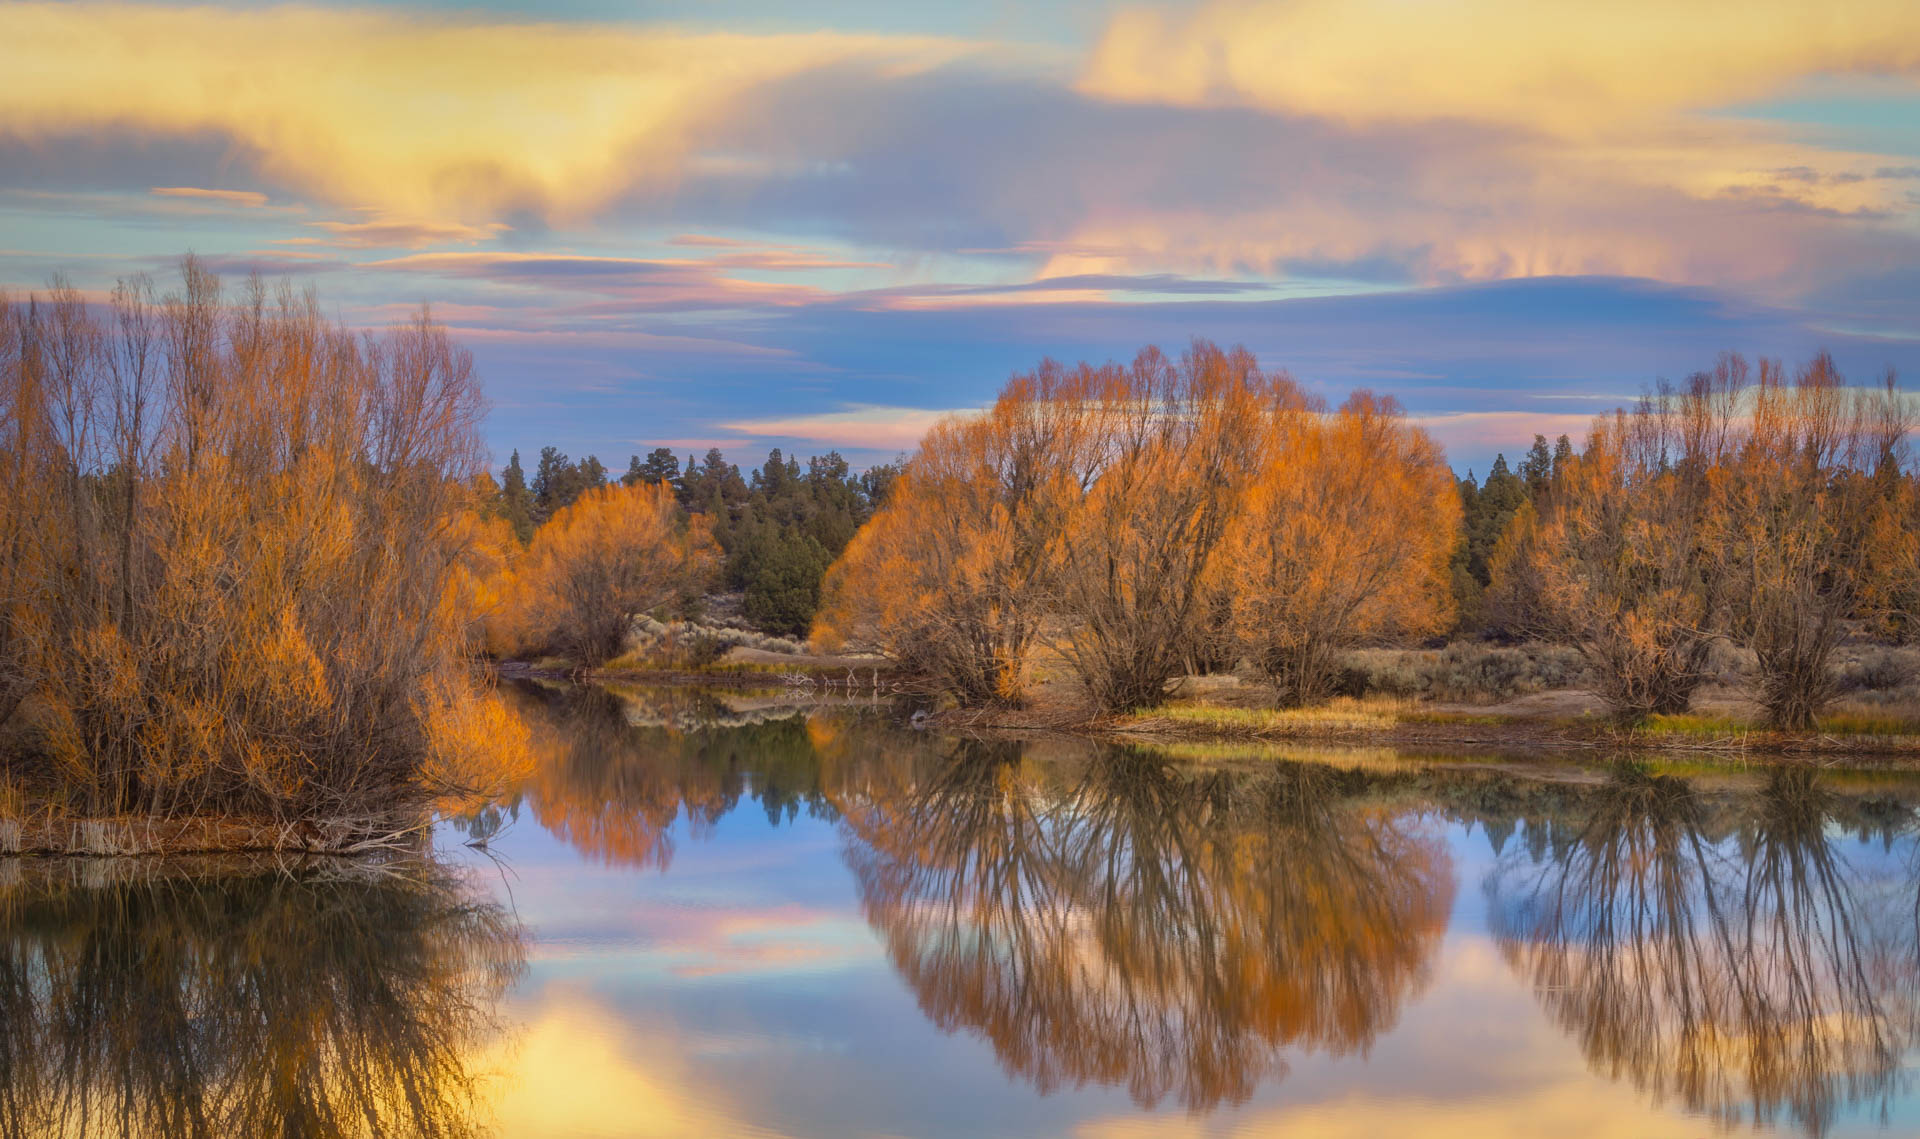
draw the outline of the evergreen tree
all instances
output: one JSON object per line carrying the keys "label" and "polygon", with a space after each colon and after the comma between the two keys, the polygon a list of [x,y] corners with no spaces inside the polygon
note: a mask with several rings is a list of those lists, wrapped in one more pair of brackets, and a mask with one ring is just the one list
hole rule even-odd
{"label": "evergreen tree", "polygon": [[636,455],[631,458],[628,470],[622,481],[628,485],[634,485],[641,482],[664,482],[677,488],[680,481],[680,465],[672,449],[661,447],[651,451],[644,462]]}
{"label": "evergreen tree", "polygon": [[[1471,472],[1459,484],[1463,521],[1461,541],[1452,558],[1453,587],[1462,629],[1480,629],[1484,610],[1482,597],[1491,579],[1490,563],[1494,550],[1518,511],[1529,498],[1528,479],[1511,471],[1503,455],[1498,455],[1484,483],[1476,483]],[[1544,439],[1536,437],[1536,450],[1544,451]],[[1544,461],[1550,472],[1551,456]]]}
{"label": "evergreen tree", "polygon": [[605,487],[608,483],[607,470],[596,456],[589,454],[575,469],[574,484],[571,488],[572,496],[569,501],[588,490]]}
{"label": "evergreen tree", "polygon": [[1552,462],[1552,475],[1556,480],[1561,477],[1567,468],[1567,464],[1574,458],[1575,451],[1567,435],[1563,434],[1558,437],[1555,445]]}
{"label": "evergreen tree", "polygon": [[1520,474],[1530,495],[1537,499],[1544,493],[1551,480],[1553,472],[1553,458],[1544,435],[1536,434],[1527,456],[1521,464]]}
{"label": "evergreen tree", "polygon": [[566,492],[566,484],[573,466],[566,455],[553,446],[544,446],[541,451],[531,489],[534,506],[533,516],[536,523],[541,523],[566,504],[562,499]]}
{"label": "evergreen tree", "polygon": [[743,609],[748,619],[769,632],[795,636],[807,633],[819,604],[820,584],[832,559],[813,537],[787,531],[778,534],[760,544],[750,581],[746,584]]}
{"label": "evergreen tree", "polygon": [[527,486],[518,451],[514,450],[504,473],[501,494],[501,513],[512,529],[515,536],[523,546],[530,542],[533,532],[533,499]]}

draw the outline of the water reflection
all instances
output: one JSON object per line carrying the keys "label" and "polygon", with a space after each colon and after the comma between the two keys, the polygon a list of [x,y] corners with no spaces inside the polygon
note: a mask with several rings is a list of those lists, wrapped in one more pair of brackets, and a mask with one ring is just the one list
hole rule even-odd
{"label": "water reflection", "polygon": [[[1224,766],[1068,741],[944,741],[838,712],[808,715],[745,700],[561,690],[537,694],[546,759],[518,802],[588,859],[665,871],[677,841],[725,840],[714,824],[743,807],[778,825],[802,817],[835,823],[863,916],[932,1025],[983,1040],[1017,1083],[1047,1093],[1089,1085],[1126,1087],[1136,1104],[1206,1110],[1246,1100],[1305,1052],[1361,1056],[1405,1018],[1433,974],[1453,908],[1454,855],[1484,866],[1475,830],[1493,843],[1485,925],[1473,906],[1455,933],[1456,966],[1491,944],[1512,969],[1448,981],[1541,1006],[1547,1020],[1509,1011],[1502,1025],[1522,1052],[1483,1058],[1475,1077],[1498,1099],[1539,1076],[1531,1049],[1558,1030],[1579,1045],[1579,1088],[1597,1092],[1611,1080],[1646,1109],[1685,1108],[1730,1126],[1746,1120],[1824,1132],[1856,1107],[1912,1110],[1901,1069],[1917,1038],[1920,852],[1910,807],[1856,787],[1841,795],[1806,769],[1686,780],[1627,766],[1586,781],[1567,763],[1548,770],[1344,756]],[[1423,1040],[1494,1027],[1441,1000],[1421,1009]],[[749,893],[777,906],[796,890],[761,850]],[[704,880],[697,905],[747,881],[724,875]],[[834,884],[808,877],[810,905]],[[755,827],[731,839],[778,845]],[[1384,1068],[1351,1078],[1396,1081]]]}
{"label": "water reflection", "polygon": [[1365,1049],[1422,986],[1449,912],[1454,882],[1443,846],[1414,820],[1354,806],[1355,775],[1312,765],[1285,766],[1258,776],[1178,768],[1141,752],[1103,748],[1081,763],[1025,763],[1019,744],[968,744],[916,781],[873,782],[843,804],[853,866],[868,919],[883,933],[894,964],[936,1024],[978,1032],[991,1042],[1005,1067],[1046,1091],[1083,1083],[1124,1084],[1143,1107],[1171,1097],[1192,1110],[1245,1099],[1260,1080],[1284,1071],[1284,1046],[1344,1053]]}
{"label": "water reflection", "polygon": [[1758,795],[1712,802],[1681,780],[1623,766],[1567,819],[1529,823],[1539,842],[1531,855],[1510,851],[1487,881],[1493,931],[1505,955],[1598,1071],[1728,1124],[1784,1118],[1812,1133],[1824,1132],[1849,1103],[1888,1107],[1899,1088],[1903,1052],[1916,1041],[1915,885],[1910,864],[1888,855],[1870,869],[1841,854],[1842,821],[1912,855],[1908,813],[1873,815],[1832,795],[1805,769],[1775,771]]}
{"label": "water reflection", "polygon": [[750,794],[775,823],[802,811],[832,816],[827,784],[844,773],[823,769],[821,743],[835,732],[830,722],[777,706],[765,717],[742,712],[709,694],[685,691],[618,692],[599,688],[519,688],[529,712],[540,763],[524,794],[538,824],[594,860],[611,865],[666,869],[674,856],[672,824],[683,816],[696,839]]}
{"label": "water reflection", "polygon": [[[493,1004],[523,969],[524,949],[518,924],[483,891],[431,864],[328,864],[318,869],[187,874],[180,863],[125,866],[67,861],[6,869],[15,880],[0,893],[0,1135],[256,1136],[467,1135],[483,1129],[474,1114],[479,1077],[465,1063],[472,1047],[493,1029]],[[54,880],[83,872],[95,881]]]}

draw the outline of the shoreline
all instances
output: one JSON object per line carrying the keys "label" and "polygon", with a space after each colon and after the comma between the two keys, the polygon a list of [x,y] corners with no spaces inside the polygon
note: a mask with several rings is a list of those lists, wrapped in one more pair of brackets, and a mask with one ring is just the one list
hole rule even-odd
{"label": "shoreline", "polygon": [[[1718,720],[1703,712],[1680,729],[1654,724],[1623,729],[1600,716],[1544,715],[1503,711],[1501,706],[1450,705],[1416,699],[1369,701],[1340,700],[1310,708],[1288,709],[1174,699],[1156,709],[1118,716],[1101,716],[1085,708],[1062,703],[1024,708],[951,708],[931,712],[921,724],[926,730],[971,733],[1043,733],[1138,744],[1287,744],[1404,747],[1418,749],[1481,749],[1507,755],[1663,752],[1788,761],[1848,760],[1920,767],[1920,723],[1905,733],[1845,732],[1785,733]],[[844,667],[801,664],[785,671],[607,670],[540,669],[520,661],[493,666],[502,678],[682,688],[790,690],[796,709],[829,692],[912,694],[886,667],[858,669],[850,686]],[[794,685],[784,678],[795,674],[818,678],[813,684]],[[1542,696],[1565,696],[1577,690],[1552,690]]]}
{"label": "shoreline", "polygon": [[256,855],[282,857],[356,858],[417,850],[431,825],[431,817],[348,817],[294,821],[253,819],[225,816],[51,816],[43,813],[21,819],[0,819],[0,859],[76,858],[101,859],[194,856]]}

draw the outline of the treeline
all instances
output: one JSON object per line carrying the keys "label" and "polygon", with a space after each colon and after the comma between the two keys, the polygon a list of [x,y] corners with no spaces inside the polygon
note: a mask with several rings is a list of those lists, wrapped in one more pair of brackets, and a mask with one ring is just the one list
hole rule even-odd
{"label": "treeline", "polygon": [[829,573],[817,641],[873,647],[925,675],[964,704],[1020,703],[1036,647],[1054,649],[1103,712],[1158,704],[1173,676],[1249,663],[1269,675],[1290,702],[1313,700],[1332,690],[1344,652],[1362,644],[1464,629],[1493,636],[1542,638],[1580,648],[1612,709],[1625,720],[1688,708],[1717,642],[1750,649],[1756,662],[1754,693],[1774,727],[1804,731],[1836,693],[1832,654],[1847,635],[1911,638],[1920,606],[1920,485],[1906,468],[1910,415],[1890,373],[1878,389],[1850,388],[1824,354],[1789,378],[1782,365],[1727,356],[1677,389],[1667,384],[1595,424],[1584,451],[1539,437],[1516,473],[1500,459],[1484,483],[1452,478],[1437,447],[1388,400],[1361,391],[1332,412],[1245,353],[1198,342],[1177,363],[1148,348],[1129,367],[1047,364],[1011,380],[988,415],[938,425],[901,473],[886,502]]}
{"label": "treeline", "polygon": [[380,816],[507,760],[526,733],[469,674],[474,475],[482,469],[482,394],[469,357],[426,312],[382,335],[359,335],[323,317],[316,296],[250,279],[232,296],[191,256],[181,264],[179,285],[163,294],[144,276],[122,281],[107,303],[91,303],[63,280],[21,304],[0,300],[0,800],[51,804],[80,814],[236,814],[277,819]]}
{"label": "treeline", "polygon": [[899,466],[885,463],[856,475],[838,451],[808,459],[805,465],[774,448],[760,468],[745,475],[715,447],[699,461],[689,454],[683,466],[672,450],[656,447],[644,458],[633,455],[624,474],[616,476],[593,454],[576,461],[550,445],[541,449],[531,481],[515,450],[491,494],[495,497],[490,512],[505,521],[522,546],[531,546],[537,531],[587,493],[611,486],[665,485],[681,514],[701,519],[719,554],[718,575],[711,584],[743,594],[744,616],[763,631],[783,635],[805,635],[818,607],[821,577],[882,499]]}

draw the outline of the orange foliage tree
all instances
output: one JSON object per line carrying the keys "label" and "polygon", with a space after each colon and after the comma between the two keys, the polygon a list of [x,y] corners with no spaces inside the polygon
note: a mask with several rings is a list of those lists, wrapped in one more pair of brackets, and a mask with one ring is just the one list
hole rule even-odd
{"label": "orange foliage tree", "polygon": [[1234,629],[1249,658],[1276,680],[1290,702],[1299,703],[1326,696],[1338,674],[1342,652],[1372,639],[1431,634],[1445,629],[1453,615],[1449,565],[1460,527],[1460,501],[1442,452],[1425,432],[1406,423],[1395,401],[1358,391],[1334,415],[1325,415],[1295,399],[1274,400],[1262,428],[1257,469],[1229,537],[1226,558]]}
{"label": "orange foliage tree", "polygon": [[1045,600],[1057,566],[1067,511],[1081,491],[1092,441],[1077,406],[1089,380],[1086,368],[1070,373],[1048,361],[1032,374],[1015,377],[990,411],[977,419],[944,421],[930,432],[891,490],[882,509],[862,528],[826,575],[814,639],[822,648],[876,648],[969,704],[1021,702],[1026,660],[1041,627]]}
{"label": "orange foliage tree", "polygon": [[644,483],[631,486],[614,485],[588,490],[537,531],[523,568],[517,572],[509,621],[523,644],[561,650],[591,668],[621,653],[633,616],[687,601],[701,591],[717,572],[720,553],[705,516],[686,516],[665,483]]}
{"label": "orange foliage tree", "polygon": [[1263,375],[1251,353],[1196,342],[1177,363],[1149,347],[1128,367],[1081,368],[1079,385],[1069,393],[1083,432],[1095,441],[1066,520],[1050,597],[1055,647],[1068,662],[1098,708],[1112,712],[1159,704],[1168,681],[1185,672],[1214,616],[1222,561],[1217,557],[1253,467],[1262,405],[1271,390],[1291,392],[1290,380]]}
{"label": "orange foliage tree", "polygon": [[505,751],[523,738],[467,673],[468,601],[450,585],[469,545],[470,478],[483,462],[477,426],[484,405],[470,359],[425,312],[382,336],[359,336],[324,320],[315,297],[250,281],[230,304],[215,277],[188,257],[179,289],[159,299],[144,278],[123,283],[104,315],[63,282],[23,305],[0,304],[0,724],[6,778],[44,788],[80,811],[179,813],[220,810],[285,818],[370,811],[431,790],[439,756]]}
{"label": "orange foliage tree", "polygon": [[1828,356],[1821,354],[1801,369],[1790,384],[1779,364],[1763,363],[1741,449],[1717,476],[1712,545],[1723,560],[1729,587],[1729,631],[1756,654],[1758,699],[1773,726],[1789,730],[1812,730],[1816,716],[1838,691],[1830,661],[1855,617],[1879,624],[1897,586],[1879,579],[1889,572],[1901,581],[1911,565],[1911,516],[1905,511],[1899,469],[1909,423],[1891,375],[1879,391],[1848,388]]}

